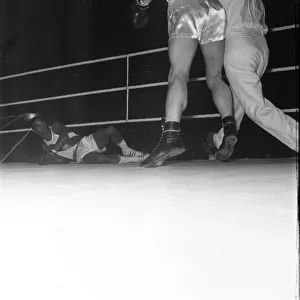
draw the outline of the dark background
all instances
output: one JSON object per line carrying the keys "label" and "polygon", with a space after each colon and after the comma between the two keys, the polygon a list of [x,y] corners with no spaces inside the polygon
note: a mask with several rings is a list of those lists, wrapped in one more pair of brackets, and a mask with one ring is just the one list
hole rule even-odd
{"label": "dark background", "polygon": [[[158,48],[167,46],[166,0],[153,0],[149,11],[150,23],[146,29],[139,31],[134,30],[131,25],[128,8],[131,1],[61,0],[44,1],[38,0],[0,0],[0,76],[8,75],[53,66]],[[0,81],[0,103],[8,103],[94,90],[126,86],[126,62],[124,58],[117,60],[70,68]],[[88,96],[70,97],[64,99],[0,107],[0,116],[4,117],[34,111],[42,112],[49,120],[58,120],[65,124],[73,124],[126,119],[126,91]],[[271,157],[286,157],[295,156],[294,152],[245,117],[243,121],[234,158]],[[298,70],[265,73],[262,79],[265,96],[281,109],[298,108],[299,89],[298,80]],[[299,28],[267,33],[270,52],[269,69],[299,65]],[[130,61],[130,71],[129,84],[133,85],[166,81],[169,68],[167,51],[133,57]],[[167,87],[162,86],[130,90],[129,119],[139,118],[162,117],[164,113],[164,106]],[[208,131],[217,130],[221,124],[218,118],[182,121],[182,137],[189,150],[180,159],[208,158],[201,145]],[[116,125],[130,145],[138,149],[150,151],[156,144],[160,135],[160,122],[143,122]],[[299,23],[299,8],[298,1],[292,0],[281,1],[277,0],[264,1],[266,8],[266,23],[271,28]],[[189,105],[184,115],[217,113],[205,82],[189,82]],[[32,132],[24,141],[9,157],[7,161],[27,161],[30,157],[40,152],[40,141]],[[0,158],[4,156],[25,133],[0,133]],[[206,76],[202,56],[199,50],[193,63],[190,78]],[[75,132],[85,135],[92,132],[97,128],[88,126],[73,128]],[[20,119],[4,130],[27,128],[26,122]],[[1,118],[0,128],[13,119]],[[289,113],[293,118],[298,118],[298,114]],[[118,150],[113,147],[109,147],[113,152]]]}

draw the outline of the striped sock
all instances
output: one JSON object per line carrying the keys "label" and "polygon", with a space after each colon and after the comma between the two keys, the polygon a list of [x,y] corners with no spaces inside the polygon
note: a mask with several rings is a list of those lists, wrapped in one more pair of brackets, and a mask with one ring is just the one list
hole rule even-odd
{"label": "striped sock", "polygon": [[131,157],[129,156],[120,156],[120,159],[119,164],[130,163],[140,163],[146,159],[149,155],[150,154],[147,154],[143,155]]}
{"label": "striped sock", "polygon": [[132,149],[133,148],[128,147],[128,146],[125,141],[126,140],[122,140],[119,144],[117,144],[121,149],[122,150],[122,154],[125,156],[134,157],[136,156],[140,156],[145,155],[143,153]]}

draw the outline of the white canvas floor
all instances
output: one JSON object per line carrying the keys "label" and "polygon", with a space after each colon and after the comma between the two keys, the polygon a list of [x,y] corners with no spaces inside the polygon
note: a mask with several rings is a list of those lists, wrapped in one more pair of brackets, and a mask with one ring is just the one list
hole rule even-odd
{"label": "white canvas floor", "polygon": [[297,247],[297,194],[296,159],[274,160],[244,160],[228,163],[213,161],[199,161],[177,162],[161,168],[144,169],[135,164],[121,165],[69,165],[41,166],[30,164],[1,164],[0,172],[0,299],[7,300],[221,300],[294,300],[296,295]]}

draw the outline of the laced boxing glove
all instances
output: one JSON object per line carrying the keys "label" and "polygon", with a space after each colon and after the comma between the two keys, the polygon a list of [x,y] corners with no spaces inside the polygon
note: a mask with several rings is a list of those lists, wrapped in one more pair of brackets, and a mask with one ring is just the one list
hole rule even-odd
{"label": "laced boxing glove", "polygon": [[42,148],[44,153],[40,158],[37,163],[41,165],[56,164],[66,164],[71,162],[72,160],[65,158],[56,154],[56,153],[49,145],[45,144],[43,144]]}
{"label": "laced boxing glove", "polygon": [[[138,1],[140,0],[134,0],[131,5],[131,12],[132,24],[135,29],[142,29],[146,27],[149,21],[148,14],[149,4],[147,5],[143,5]],[[152,1],[148,1],[149,3]]]}
{"label": "laced boxing glove", "polygon": [[57,155],[45,154],[41,156],[37,163],[40,165],[58,164],[67,164],[71,162],[70,160],[59,156]]}

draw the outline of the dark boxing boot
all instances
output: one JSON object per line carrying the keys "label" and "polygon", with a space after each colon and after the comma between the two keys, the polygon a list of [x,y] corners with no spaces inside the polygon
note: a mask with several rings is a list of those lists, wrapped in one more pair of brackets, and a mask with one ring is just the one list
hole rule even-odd
{"label": "dark boxing boot", "polygon": [[180,138],[180,124],[177,122],[167,122],[162,125],[162,134],[159,142],[157,146],[146,160],[143,161],[140,166],[143,167],[156,167],[160,166],[168,159],[179,155],[185,152],[185,147],[183,143]]}
{"label": "dark boxing boot", "polygon": [[233,116],[228,116],[224,118],[223,117],[222,122],[224,132],[224,136],[222,142],[222,143],[219,148],[215,153],[218,160],[224,161],[228,159],[232,156],[234,149],[235,145],[237,142],[237,135],[236,124]]}

